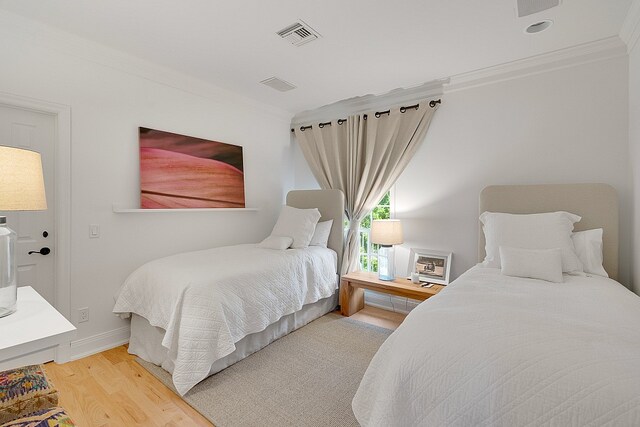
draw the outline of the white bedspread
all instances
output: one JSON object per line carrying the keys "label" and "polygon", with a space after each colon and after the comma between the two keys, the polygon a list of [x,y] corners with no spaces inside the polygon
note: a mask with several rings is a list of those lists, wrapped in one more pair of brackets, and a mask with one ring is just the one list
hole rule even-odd
{"label": "white bedspread", "polygon": [[146,318],[153,325],[166,330],[162,345],[169,349],[168,355],[174,360],[173,382],[178,392],[183,395],[207,375],[213,362],[233,352],[237,342],[247,335],[261,331],[284,316],[297,311],[304,305],[333,295],[337,287],[336,254],[330,249],[315,247],[282,251],[259,248],[255,245],[237,245],[175,255],[149,262],[131,274],[120,289],[114,309],[114,313],[135,313]]}
{"label": "white bedspread", "polygon": [[362,426],[598,426],[640,426],[640,299],[618,283],[605,278],[565,276],[565,284],[502,276],[498,269],[474,267],[440,293],[414,309],[399,328],[387,339],[373,359],[353,400],[354,413]]}

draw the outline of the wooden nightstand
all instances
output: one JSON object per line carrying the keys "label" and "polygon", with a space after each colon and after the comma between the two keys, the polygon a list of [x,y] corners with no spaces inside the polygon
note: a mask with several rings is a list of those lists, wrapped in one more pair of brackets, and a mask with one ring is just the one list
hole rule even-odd
{"label": "wooden nightstand", "polygon": [[342,275],[340,287],[340,298],[341,314],[345,316],[350,316],[362,309],[364,306],[364,289],[368,289],[374,291],[413,299],[423,301],[438,293],[445,286],[435,285],[430,288],[424,288],[404,278],[397,278],[393,281],[383,281],[378,279],[377,273],[365,272],[353,272],[343,276]]}

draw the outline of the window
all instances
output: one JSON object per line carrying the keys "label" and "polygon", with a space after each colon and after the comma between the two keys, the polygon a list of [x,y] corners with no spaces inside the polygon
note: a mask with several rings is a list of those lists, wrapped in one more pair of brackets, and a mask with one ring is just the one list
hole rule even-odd
{"label": "window", "polygon": [[389,190],[383,197],[375,208],[361,221],[360,225],[359,242],[360,264],[362,271],[378,272],[378,245],[370,242],[370,235],[371,221],[379,219],[390,219],[391,215],[391,193]]}

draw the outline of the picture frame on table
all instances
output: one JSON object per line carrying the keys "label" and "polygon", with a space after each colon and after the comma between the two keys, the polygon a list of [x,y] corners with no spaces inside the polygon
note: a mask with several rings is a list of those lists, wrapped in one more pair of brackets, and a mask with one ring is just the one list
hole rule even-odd
{"label": "picture frame on table", "polygon": [[449,284],[450,278],[450,272],[452,256],[452,252],[448,252],[426,249],[411,248],[409,257],[408,274],[410,278],[416,272],[420,282],[443,285]]}

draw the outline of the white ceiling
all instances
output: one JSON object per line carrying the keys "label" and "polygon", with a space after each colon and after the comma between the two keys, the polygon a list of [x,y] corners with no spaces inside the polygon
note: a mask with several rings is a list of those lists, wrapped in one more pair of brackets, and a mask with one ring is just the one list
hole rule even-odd
{"label": "white ceiling", "polygon": [[[37,20],[190,75],[293,113],[314,108],[343,99],[373,93],[383,93],[396,88],[413,86],[429,81],[617,35],[632,0],[564,0],[559,7],[524,18],[517,18],[514,0],[271,0],[0,0],[0,8]],[[301,18],[321,34],[322,38],[304,46],[294,47],[274,33]],[[293,91],[282,93],[257,83],[271,76],[277,76],[297,86]],[[523,31],[526,26],[541,19],[552,19],[556,23],[545,32],[529,36]]]}

